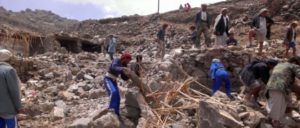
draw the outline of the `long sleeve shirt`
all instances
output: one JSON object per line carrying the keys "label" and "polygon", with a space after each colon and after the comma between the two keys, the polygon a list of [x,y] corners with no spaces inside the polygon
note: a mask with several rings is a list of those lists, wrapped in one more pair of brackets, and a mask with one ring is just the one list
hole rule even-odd
{"label": "long sleeve shirt", "polygon": [[221,69],[225,70],[225,68],[223,64],[221,63],[212,63],[210,67],[211,79],[215,79],[216,76],[216,72]]}
{"label": "long sleeve shirt", "polygon": [[300,66],[294,64],[288,63],[281,63],[274,67],[274,68],[271,76],[266,88],[268,90],[277,90],[281,91],[285,94],[288,94],[289,91],[288,91],[294,83],[295,79],[295,77],[298,78],[300,78]]}
{"label": "long sleeve shirt", "polygon": [[19,79],[15,70],[15,69],[8,64],[6,63],[0,63],[0,116],[11,115],[16,115],[21,108],[21,100],[19,84]]}
{"label": "long sleeve shirt", "polygon": [[196,17],[195,26],[198,27],[199,27],[200,23],[203,23],[201,22],[207,23],[207,26],[209,29],[210,25],[210,15],[205,11],[206,12],[201,11],[197,13]]}
{"label": "long sleeve shirt", "polygon": [[120,77],[124,80],[128,80],[129,79],[125,74],[123,70],[124,69],[122,68],[127,66],[123,66],[121,63],[120,59],[114,59],[112,63],[109,68],[108,72],[112,75],[114,75],[116,77],[122,76]]}

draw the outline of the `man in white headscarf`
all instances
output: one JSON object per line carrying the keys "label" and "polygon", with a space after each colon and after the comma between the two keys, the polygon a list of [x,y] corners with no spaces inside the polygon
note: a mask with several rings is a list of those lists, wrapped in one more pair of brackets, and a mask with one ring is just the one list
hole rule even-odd
{"label": "man in white headscarf", "polygon": [[5,62],[7,62],[12,57],[12,53],[9,51],[5,49],[0,49],[0,128],[16,128],[17,126],[17,122],[16,115],[22,111],[19,83],[19,79],[15,70],[12,66]]}
{"label": "man in white headscarf", "polygon": [[259,45],[259,54],[261,54],[263,49],[263,42],[265,41],[267,34],[268,29],[267,31],[268,22],[267,18],[268,14],[268,9],[264,9],[266,8],[262,9],[261,9],[257,16],[253,19],[251,26],[251,29],[249,33],[249,43],[250,43],[249,45],[251,48],[252,44],[252,37],[256,37],[258,41]]}
{"label": "man in white headscarf", "polygon": [[228,12],[227,8],[224,8],[221,10],[221,14],[218,15],[215,20],[214,29],[214,33],[216,36],[215,45],[219,47],[220,46],[224,46],[226,45],[226,41],[228,37],[229,33],[229,18],[227,14]]}

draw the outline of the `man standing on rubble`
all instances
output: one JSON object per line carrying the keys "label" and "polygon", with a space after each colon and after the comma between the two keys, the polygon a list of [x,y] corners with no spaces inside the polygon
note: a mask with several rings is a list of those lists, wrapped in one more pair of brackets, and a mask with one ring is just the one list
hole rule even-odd
{"label": "man standing on rubble", "polygon": [[213,90],[212,95],[213,96],[220,88],[223,83],[225,83],[226,93],[226,94],[229,98],[233,100],[234,99],[232,95],[231,94],[231,83],[229,77],[229,75],[224,66],[221,62],[220,59],[213,59],[210,67],[211,77],[213,81],[212,90]]}
{"label": "man standing on rubble", "polygon": [[266,62],[257,60],[259,61],[254,61],[250,64],[245,66],[241,72],[240,73],[240,79],[245,86],[246,88],[246,93],[245,98],[246,104],[251,105],[249,106],[261,107],[261,105],[257,100],[259,96],[259,92],[264,88],[268,81],[270,76],[270,71],[277,65],[278,61],[274,60],[267,60]]}
{"label": "man standing on rubble", "polygon": [[215,44],[218,48],[220,46],[224,46],[226,45],[226,41],[228,37],[229,33],[229,18],[227,14],[228,13],[228,9],[227,8],[223,8],[221,11],[221,14],[216,17],[215,21],[214,30],[214,34],[216,35],[216,39]]}
{"label": "man standing on rubble", "polygon": [[271,120],[273,127],[277,128],[281,127],[281,123],[280,121],[285,115],[288,104],[290,100],[289,94],[293,91],[296,92],[296,91],[291,89],[296,85],[294,85],[295,77],[299,79],[300,77],[300,59],[299,55],[294,57],[290,58],[288,62],[283,63],[279,63],[274,69],[269,81],[267,84],[266,89],[267,104],[267,108],[268,115]]}
{"label": "man standing on rubble", "polygon": [[247,47],[251,47],[253,46],[252,43],[253,37],[256,37],[258,41],[259,45],[259,54],[261,54],[263,49],[263,44],[266,38],[267,34],[267,27],[270,23],[267,22],[270,21],[266,18],[268,15],[268,10],[266,9],[262,9],[258,14],[253,20],[251,26],[251,30],[249,32],[249,46]]}
{"label": "man standing on rubble", "polygon": [[18,125],[16,117],[17,114],[23,111],[22,109],[21,102],[19,79],[15,70],[12,66],[5,62],[9,60],[12,55],[12,53],[5,49],[1,49],[0,52],[0,128],[16,128]]}
{"label": "man standing on rubble", "polygon": [[114,59],[107,72],[104,78],[104,85],[110,97],[109,110],[115,112],[119,117],[120,115],[120,96],[118,87],[117,82],[117,78],[120,76],[123,80],[127,80],[129,79],[128,75],[130,74],[124,74],[131,71],[129,70],[131,69],[126,68],[129,63],[131,60],[132,59],[130,54],[128,53],[123,53],[120,59]]}
{"label": "man standing on rubble", "polygon": [[291,23],[288,28],[284,42],[286,46],[286,57],[288,57],[288,54],[291,47],[293,51],[293,56],[296,56],[296,39],[297,35],[296,30],[298,23],[299,22],[295,21]]}
{"label": "man standing on rubble", "polygon": [[195,24],[197,30],[196,47],[199,48],[200,46],[200,40],[201,42],[200,38],[202,33],[204,34],[205,42],[206,46],[209,47],[211,42],[210,41],[209,29],[210,27],[210,16],[207,11],[207,6],[206,4],[202,4],[201,6],[201,10],[198,14],[197,12]]}
{"label": "man standing on rubble", "polygon": [[[161,60],[162,61],[165,55],[165,47],[166,43],[165,36],[167,27],[168,29],[168,24],[163,24],[162,29],[161,28],[157,34],[157,38],[158,44],[159,45],[158,50],[156,55],[159,56],[160,56]],[[160,54],[162,55],[159,55]]]}
{"label": "man standing on rubble", "polygon": [[110,56],[110,58],[113,62],[114,57],[113,57],[116,52],[117,42],[116,36],[112,35],[110,35],[109,37],[110,41],[109,39],[108,53]]}

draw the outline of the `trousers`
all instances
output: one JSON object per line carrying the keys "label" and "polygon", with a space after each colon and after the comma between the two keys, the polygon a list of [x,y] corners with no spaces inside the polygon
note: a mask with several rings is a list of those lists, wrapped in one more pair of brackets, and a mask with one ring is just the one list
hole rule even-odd
{"label": "trousers", "polygon": [[16,117],[10,118],[4,118],[0,117],[0,128],[17,128],[18,127]]}
{"label": "trousers", "polygon": [[118,116],[120,116],[120,96],[118,86],[115,80],[112,79],[108,77],[105,77],[104,80],[104,85],[107,91],[110,98],[109,106],[108,107],[109,109],[113,109]]}
{"label": "trousers", "polygon": [[229,79],[229,75],[226,71],[222,70],[218,70],[217,72],[216,70],[215,79],[213,79],[213,84],[212,88],[213,92],[212,91],[212,96],[218,91],[223,83],[225,83],[226,94],[227,96],[231,96],[231,83]]}

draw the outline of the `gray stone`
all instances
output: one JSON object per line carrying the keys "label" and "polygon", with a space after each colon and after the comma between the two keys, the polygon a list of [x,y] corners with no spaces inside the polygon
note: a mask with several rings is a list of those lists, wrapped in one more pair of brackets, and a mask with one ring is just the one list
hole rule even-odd
{"label": "gray stone", "polygon": [[105,95],[106,95],[105,89],[104,91],[102,88],[101,88],[94,90],[90,90],[88,98],[91,99],[97,99]]}
{"label": "gray stone", "polygon": [[38,83],[38,81],[36,80],[28,80],[27,82],[27,86],[30,87],[35,87]]}
{"label": "gray stone", "polygon": [[44,102],[46,103],[42,103],[38,106],[40,106],[40,110],[44,113],[49,113],[53,110],[54,106],[54,103],[48,102]]}
{"label": "gray stone", "polygon": [[90,113],[89,117],[93,120],[95,120],[103,116],[104,114],[105,116],[108,112],[108,109],[106,108],[102,109],[100,109],[93,111],[95,112]]}
{"label": "gray stone", "polygon": [[68,69],[65,73],[65,81],[67,82],[72,80],[73,78],[72,72],[69,70]]}
{"label": "gray stone", "polygon": [[81,71],[77,73],[76,78],[78,80],[84,79],[84,76],[86,74],[82,71]]}
{"label": "gray stone", "polygon": [[92,119],[88,118],[81,118],[76,120],[69,126],[67,127],[69,128],[90,128],[92,123]]}
{"label": "gray stone", "polygon": [[187,128],[189,126],[184,125],[186,124],[178,123],[174,123],[176,124],[172,124],[171,127],[174,128]]}
{"label": "gray stone", "polygon": [[272,125],[264,122],[262,122],[259,127],[260,128],[273,128]]}
{"label": "gray stone", "polygon": [[67,107],[66,103],[64,101],[60,100],[56,101],[55,102],[55,106],[63,109],[64,111],[65,112],[66,112],[68,108]]}
{"label": "gray stone", "polygon": [[242,120],[249,117],[250,115],[250,113],[248,112],[242,112],[244,113],[240,113],[239,116]]}
{"label": "gray stone", "polygon": [[114,114],[110,112],[106,114],[99,118],[94,121],[93,120],[92,126],[96,128],[120,128],[120,124],[121,125],[117,115]]}
{"label": "gray stone", "polygon": [[59,120],[64,118],[65,116],[65,114],[63,108],[55,107],[54,106],[53,113],[53,120]]}
{"label": "gray stone", "polygon": [[73,99],[74,99],[75,95],[76,94],[66,91],[61,91],[59,94],[60,97],[67,101],[69,101]]}
{"label": "gray stone", "polygon": [[94,78],[92,76],[85,74],[84,77],[85,80],[93,80]]}
{"label": "gray stone", "polygon": [[161,87],[159,83],[155,80],[150,80],[149,85],[149,86],[153,92],[154,92],[160,89]]}
{"label": "gray stone", "polygon": [[138,120],[138,119],[140,116],[141,111],[139,107],[139,105],[137,100],[137,96],[138,95],[134,94],[135,93],[131,91],[127,91],[125,95],[125,104],[126,110],[127,114],[126,112],[126,117],[129,117],[133,119]]}
{"label": "gray stone", "polygon": [[290,117],[286,117],[282,120],[282,124],[284,124],[284,126],[289,127],[293,127],[291,128],[297,127],[297,122],[296,122]]}
{"label": "gray stone", "polygon": [[45,79],[53,79],[54,77],[54,73],[52,72],[49,73],[44,75]]}
{"label": "gray stone", "polygon": [[79,87],[78,84],[74,84],[72,85],[67,89],[69,92],[76,93],[77,92]]}
{"label": "gray stone", "polygon": [[81,98],[87,98],[88,97],[88,93],[85,91],[84,90],[84,89],[80,87],[78,90],[76,95],[80,97]]}
{"label": "gray stone", "polygon": [[254,128],[258,126],[259,126],[260,123],[264,120],[266,120],[266,117],[261,113],[257,111],[250,111],[252,112],[247,112],[249,113],[248,117],[244,118],[244,120],[243,120],[245,125],[252,127],[250,128],[254,127]]}
{"label": "gray stone", "polygon": [[226,107],[226,105],[223,105],[213,104],[213,102],[206,101],[202,101],[201,100],[200,105],[197,111],[198,121],[198,126],[202,128],[224,128],[228,127],[233,128],[240,128],[244,126],[244,124],[239,120],[241,119],[236,118],[229,113],[227,112],[229,111],[233,111],[230,107]]}

